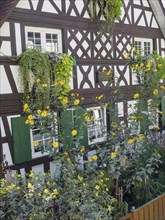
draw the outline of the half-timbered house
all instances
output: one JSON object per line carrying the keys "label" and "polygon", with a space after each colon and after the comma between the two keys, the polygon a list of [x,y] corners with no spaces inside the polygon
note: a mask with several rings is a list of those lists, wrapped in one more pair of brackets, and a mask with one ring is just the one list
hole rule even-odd
{"label": "half-timbered house", "polygon": [[[21,94],[19,82],[18,63],[8,58],[10,56],[17,56],[23,52],[29,43],[37,47],[50,51],[51,42],[55,45],[53,49],[57,52],[67,53],[75,57],[77,64],[73,71],[73,77],[71,83],[72,90],[84,97],[83,106],[90,109],[96,117],[96,119],[102,120],[104,128],[109,129],[109,116],[105,110],[100,108],[96,104],[93,98],[104,93],[105,100],[111,99],[116,88],[120,86],[124,99],[118,103],[120,121],[127,123],[125,116],[127,113],[129,105],[134,102],[132,96],[137,87],[137,83],[129,68],[123,55],[131,50],[131,43],[144,49],[149,53],[156,49],[158,54],[165,56],[165,11],[163,1],[139,0],[123,0],[122,16],[119,22],[116,22],[112,39],[108,32],[99,36],[99,27],[97,21],[91,21],[89,16],[87,0],[1,0],[0,5],[0,16],[1,26],[0,33],[1,37],[0,44],[0,49],[1,53],[0,60],[0,121],[1,125],[0,144],[0,160],[2,164],[4,155],[10,169],[17,170],[23,174],[30,171],[31,169],[45,171],[51,169],[54,165],[49,156],[35,153],[31,135],[28,143],[30,152],[19,151],[19,155],[13,156],[13,152],[17,152],[13,143],[13,130],[17,129],[18,136],[25,140],[24,133],[27,133],[18,127],[12,127],[12,119],[20,117],[22,105],[21,102]],[[115,75],[114,79],[109,82],[97,74],[103,70],[108,71],[110,68]],[[101,135],[95,134],[95,142],[101,141],[105,138]],[[26,155],[30,153],[31,160],[26,160]]]}

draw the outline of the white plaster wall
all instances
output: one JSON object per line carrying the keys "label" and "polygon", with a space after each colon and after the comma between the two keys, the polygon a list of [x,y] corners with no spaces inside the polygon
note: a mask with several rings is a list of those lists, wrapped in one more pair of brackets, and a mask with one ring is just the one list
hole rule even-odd
{"label": "white plaster wall", "polygon": [[0,94],[11,94],[12,92],[11,87],[8,80],[4,67],[5,66],[0,65]]}
{"label": "white plaster wall", "polygon": [[22,90],[21,85],[19,73],[19,66],[15,65],[12,65],[10,66],[13,77],[18,91],[19,93],[23,92],[23,88]]}
{"label": "white plaster wall", "polygon": [[1,136],[3,137],[7,136],[6,135],[4,128],[4,125],[3,125],[1,117],[0,118],[0,128]]}
{"label": "white plaster wall", "polygon": [[[77,76],[78,84],[78,88],[80,88],[80,85],[83,78],[83,74],[81,72],[79,68],[79,66],[77,66],[77,74],[78,78]],[[90,80],[94,88],[94,70],[92,66],[91,71],[88,75],[89,80]],[[86,83],[85,83],[83,88],[86,89],[86,88],[90,88],[88,84]],[[82,66],[82,68],[86,71],[88,68],[88,66]]]}
{"label": "white plaster wall", "polygon": [[9,162],[8,163],[8,165],[13,165],[13,163],[10,152],[8,143],[3,143],[5,144],[2,144],[3,155],[5,155],[5,161]]}
{"label": "white plaster wall", "polygon": [[15,23],[15,27],[16,41],[16,47],[17,55],[20,55],[22,52],[22,46],[21,42],[22,44],[21,36],[20,23]]}
{"label": "white plaster wall", "polygon": [[10,33],[9,22],[5,22],[0,29],[0,36],[2,36],[9,37],[10,35]]}
{"label": "white plaster wall", "polygon": [[30,5],[28,0],[20,0],[16,6],[17,8],[30,9]]}
{"label": "white plaster wall", "polygon": [[11,56],[12,55],[11,50],[11,42],[9,41],[3,41],[0,49],[0,56],[5,56],[3,55],[7,56]]}

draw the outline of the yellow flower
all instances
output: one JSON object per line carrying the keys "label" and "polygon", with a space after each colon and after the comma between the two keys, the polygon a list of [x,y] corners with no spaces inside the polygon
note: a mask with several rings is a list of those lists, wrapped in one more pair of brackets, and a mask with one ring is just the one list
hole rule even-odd
{"label": "yellow flower", "polygon": [[50,194],[49,190],[47,189],[45,189],[44,192],[46,194]]}
{"label": "yellow flower", "polygon": [[57,189],[54,189],[53,192],[54,195],[58,195],[59,193]]}
{"label": "yellow flower", "polygon": [[29,122],[31,121],[27,120],[26,119],[25,124],[29,124]]}
{"label": "yellow flower", "polygon": [[46,105],[46,109],[50,109],[50,108],[49,104],[47,107]]}
{"label": "yellow flower", "polygon": [[41,193],[40,192],[37,194],[39,198],[40,196],[41,198]]}
{"label": "yellow flower", "polygon": [[130,119],[136,119],[136,117],[132,115],[131,117],[130,115]]}
{"label": "yellow flower", "polygon": [[133,143],[133,139],[129,139],[128,142],[128,144],[132,144]]}
{"label": "yellow flower", "polygon": [[34,125],[34,120],[31,120],[28,122],[32,125]]}
{"label": "yellow flower", "polygon": [[81,100],[84,100],[84,97],[81,97]]}
{"label": "yellow flower", "polygon": [[158,71],[157,69],[152,70],[154,71],[154,73]]}
{"label": "yellow flower", "polygon": [[81,183],[83,181],[83,177],[82,177],[78,175],[78,178]]}
{"label": "yellow flower", "polygon": [[116,157],[116,152],[112,152],[111,155],[111,157],[112,159]]}
{"label": "yellow flower", "polygon": [[165,86],[160,86],[161,89],[165,89]]}
{"label": "yellow flower", "polygon": [[41,115],[42,117],[46,117],[47,115],[47,111],[45,110],[43,111],[42,111]]}
{"label": "yellow flower", "polygon": [[27,109],[29,107],[27,103],[25,103],[23,107],[25,109]]}
{"label": "yellow flower", "polygon": [[134,52],[136,50],[134,46],[131,51],[132,52]]}
{"label": "yellow flower", "polygon": [[145,136],[144,134],[140,134],[139,137],[140,140],[142,140],[146,137]]}
{"label": "yellow flower", "polygon": [[104,174],[101,170],[100,175],[103,176],[104,176]]}
{"label": "yellow flower", "polygon": [[46,184],[49,186],[50,186],[50,182],[48,180]]}
{"label": "yellow flower", "polygon": [[130,53],[125,53],[125,57],[127,60],[130,56]]}
{"label": "yellow flower", "polygon": [[106,189],[107,193],[109,190],[109,188],[107,186]]}
{"label": "yellow flower", "polygon": [[140,68],[141,68],[145,65],[143,63],[140,63]]}
{"label": "yellow flower", "polygon": [[133,97],[134,99],[138,99],[139,98],[139,94],[137,93],[135,93]]}
{"label": "yellow flower", "polygon": [[33,115],[29,115],[28,118],[28,120],[32,120],[33,119]]}
{"label": "yellow flower", "polygon": [[34,147],[36,147],[40,144],[39,143],[38,141],[34,141],[33,143]]}
{"label": "yellow flower", "polygon": [[37,113],[40,115],[42,111],[39,109],[38,108]]}
{"label": "yellow flower", "polygon": [[62,104],[67,104],[68,103],[68,99],[69,98],[65,97],[61,100]]}
{"label": "yellow flower", "polygon": [[78,132],[76,131],[78,130],[72,130],[72,133],[71,131],[72,136],[76,136]]}
{"label": "yellow flower", "polygon": [[115,132],[111,132],[112,137],[113,136],[116,136],[116,133]]}
{"label": "yellow flower", "polygon": [[43,86],[42,87],[46,88],[48,86],[49,85],[45,83],[41,85]]}
{"label": "yellow flower", "polygon": [[73,93],[71,93],[72,98],[74,96],[76,95]]}
{"label": "yellow flower", "polygon": [[95,188],[97,190],[100,188],[99,185],[96,185]]}
{"label": "yellow flower", "polygon": [[93,155],[92,158],[92,160],[97,160],[98,158],[98,156],[97,155]]}
{"label": "yellow flower", "polygon": [[74,101],[74,105],[78,105],[80,102],[80,100],[79,99],[75,99]]}
{"label": "yellow flower", "polygon": [[52,146],[54,147],[52,148],[58,148],[59,143],[57,142],[53,142]]}
{"label": "yellow flower", "polygon": [[28,104],[26,102],[23,107],[23,111],[27,113],[30,112],[30,109]]}
{"label": "yellow flower", "polygon": [[159,69],[161,66],[162,68],[162,64],[158,64]]}
{"label": "yellow flower", "polygon": [[99,95],[101,96],[97,97],[98,100],[100,100],[105,96],[103,95]]}
{"label": "yellow flower", "polygon": [[90,121],[90,119],[91,119],[89,115],[85,115],[85,118],[84,116],[85,121]]}
{"label": "yellow flower", "polygon": [[65,82],[63,81],[59,81],[59,83],[61,86],[65,84]]}
{"label": "yellow flower", "polygon": [[154,127],[156,130],[160,130],[160,127],[156,125]]}
{"label": "yellow flower", "polygon": [[32,220],[32,217],[30,217],[29,220]]}
{"label": "yellow flower", "polygon": [[161,158],[161,156],[158,152],[157,156],[160,158]]}
{"label": "yellow flower", "polygon": [[36,81],[36,83],[39,83],[40,81],[39,77]]}
{"label": "yellow flower", "polygon": [[158,95],[158,89],[155,89],[153,92],[154,95]]}
{"label": "yellow flower", "polygon": [[139,67],[139,65],[137,63],[135,66],[135,69],[138,69]]}
{"label": "yellow flower", "polygon": [[109,204],[108,206],[108,211],[111,212],[112,210],[112,208]]}
{"label": "yellow flower", "polygon": [[34,176],[34,172],[32,171],[30,171],[29,177],[33,177]]}
{"label": "yellow flower", "polygon": [[32,189],[34,187],[32,183],[28,182],[28,188]]}
{"label": "yellow flower", "polygon": [[81,153],[85,152],[85,147],[82,147],[80,150]]}

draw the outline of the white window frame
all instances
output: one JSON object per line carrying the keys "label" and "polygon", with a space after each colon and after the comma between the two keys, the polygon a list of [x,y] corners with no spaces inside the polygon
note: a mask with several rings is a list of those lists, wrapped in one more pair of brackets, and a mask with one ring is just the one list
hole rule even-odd
{"label": "white window frame", "polygon": [[25,36],[26,46],[28,49],[30,46],[28,47],[28,32],[39,32],[41,35],[41,50],[44,52],[46,52],[46,33],[55,34],[57,34],[58,42],[58,46],[57,51],[51,51],[57,53],[62,53],[62,34],[60,29],[54,29],[44,28],[34,27],[26,26],[25,29]]}
{"label": "white window frame", "polygon": [[[101,110],[101,114],[102,118],[103,122],[102,120],[103,125],[103,129],[105,133],[103,133],[103,136],[98,138],[98,137],[92,140],[94,141],[91,141],[89,137],[90,137],[89,132],[90,132],[89,127],[88,125],[88,141],[89,145],[99,143],[105,141],[107,137],[107,128],[106,113],[106,108],[96,107],[90,107],[92,108],[87,108],[87,111],[96,110]],[[92,119],[95,121],[98,119]],[[95,128],[94,130],[96,131]]]}
{"label": "white window frame", "polygon": [[[34,142],[37,141],[42,141],[44,144],[44,141],[50,138],[51,140],[51,137],[46,137],[48,138],[42,137],[41,139],[35,140],[34,141],[33,135],[33,131],[36,130],[40,130],[37,128],[33,128],[35,129],[30,129],[30,133],[31,145],[32,159],[39,158],[37,157],[42,157],[50,154],[48,153],[50,152],[44,152],[42,153],[41,151],[35,152],[35,148],[37,147],[34,146]],[[52,142],[57,141],[58,143],[58,138],[52,137]],[[57,113],[53,113],[56,115],[53,117],[57,117]],[[57,136],[58,134],[58,126],[57,128]],[[53,126],[52,127],[53,129]]]}
{"label": "white window frame", "polygon": [[152,53],[153,49],[153,40],[148,38],[137,38],[135,37],[134,39],[134,44],[135,42],[135,41],[140,42],[141,42],[141,45],[142,55],[144,55],[144,44],[146,43],[150,43],[150,53]]}

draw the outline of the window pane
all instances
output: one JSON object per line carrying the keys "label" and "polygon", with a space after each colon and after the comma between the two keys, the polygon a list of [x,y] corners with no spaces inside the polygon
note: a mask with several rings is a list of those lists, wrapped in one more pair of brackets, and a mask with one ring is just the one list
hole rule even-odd
{"label": "window pane", "polygon": [[51,39],[51,34],[47,33],[46,34],[46,39]]}
{"label": "window pane", "polygon": [[36,32],[35,33],[35,38],[39,38],[40,39],[41,38],[40,33]]}
{"label": "window pane", "polygon": [[32,32],[28,32],[28,38],[34,38],[34,33]]}

